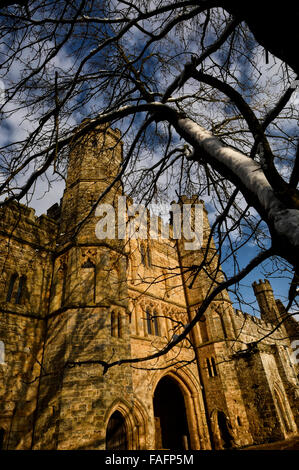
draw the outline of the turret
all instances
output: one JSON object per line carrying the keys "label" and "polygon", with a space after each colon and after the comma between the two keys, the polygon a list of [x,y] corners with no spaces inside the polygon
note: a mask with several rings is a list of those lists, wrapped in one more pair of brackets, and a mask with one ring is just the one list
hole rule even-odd
{"label": "turret", "polygon": [[258,302],[261,314],[261,318],[265,321],[275,323],[279,321],[280,315],[276,302],[270,282],[267,279],[263,281],[259,279],[259,283],[255,282],[252,285],[256,298]]}
{"label": "turret", "polygon": [[[61,220],[61,234],[60,243],[64,243],[64,239],[68,240],[79,224],[81,228],[80,230],[79,239],[85,242],[92,242],[96,241],[94,229],[97,221],[92,213],[84,227],[80,224],[88,215],[99,197],[113,181],[117,175],[122,161],[122,144],[120,140],[120,132],[103,126],[99,126],[83,135],[80,132],[84,122],[76,129],[70,146],[66,187],[62,201]],[[122,195],[122,190],[121,183],[118,181],[111,190],[100,203],[108,203],[114,205],[117,195]]]}

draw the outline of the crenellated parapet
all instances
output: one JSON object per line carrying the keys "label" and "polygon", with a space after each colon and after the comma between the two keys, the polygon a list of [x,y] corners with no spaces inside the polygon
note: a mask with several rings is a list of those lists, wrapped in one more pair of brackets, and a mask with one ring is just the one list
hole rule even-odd
{"label": "crenellated parapet", "polygon": [[44,214],[39,217],[35,215],[35,210],[17,202],[12,202],[7,206],[0,208],[0,233],[4,238],[8,237],[17,241],[48,250],[54,250],[56,247],[56,239],[58,227],[58,222],[49,216]]}
{"label": "crenellated parapet", "polygon": [[252,285],[254,292],[258,302],[261,313],[261,317],[262,319],[276,324],[279,320],[280,315],[279,313],[270,282],[266,278],[264,281],[260,279],[259,282],[254,282]]}

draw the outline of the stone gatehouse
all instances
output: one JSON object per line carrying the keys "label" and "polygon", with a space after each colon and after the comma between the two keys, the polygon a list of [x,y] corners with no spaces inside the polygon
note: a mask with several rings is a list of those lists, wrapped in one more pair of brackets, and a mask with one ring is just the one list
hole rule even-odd
{"label": "stone gatehouse", "polygon": [[[100,240],[95,235],[96,217],[91,211],[92,204],[113,180],[122,158],[122,146],[119,130],[99,129],[86,136],[74,139],[70,151],[66,188],[60,205],[56,204],[44,215],[37,217],[33,209],[17,203],[1,209],[0,233],[0,444],[2,449],[218,449],[243,446],[286,438],[296,433],[298,424],[298,370],[291,360],[290,340],[298,337],[298,322],[289,320],[280,325],[284,310],[282,303],[275,300],[271,286],[266,279],[253,285],[261,313],[261,319],[234,309],[227,290],[215,298],[202,318],[184,341],[161,357],[148,361],[113,366],[103,375],[103,363],[132,358],[143,358],[161,349],[191,321],[213,283],[221,278],[221,272],[214,281],[211,273],[217,265],[217,257],[212,239],[205,271],[201,270],[191,288],[188,279],[190,271],[186,268],[202,261],[204,249],[187,252],[181,242],[162,239]],[[119,181],[105,197],[105,202],[115,206],[119,195],[124,193]],[[204,210],[203,248],[208,243],[210,230],[207,215]],[[183,202],[193,204],[197,198],[182,198]]]}

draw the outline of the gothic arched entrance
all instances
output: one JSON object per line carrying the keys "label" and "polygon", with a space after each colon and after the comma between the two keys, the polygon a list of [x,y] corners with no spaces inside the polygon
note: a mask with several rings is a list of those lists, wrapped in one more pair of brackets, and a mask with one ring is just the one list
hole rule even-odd
{"label": "gothic arched entrance", "polygon": [[220,434],[222,441],[222,445],[224,449],[228,449],[232,447],[233,445],[234,438],[233,437],[232,431],[226,416],[224,412],[222,411],[218,411],[217,414],[217,418]]}
{"label": "gothic arched entrance", "polygon": [[127,440],[127,436],[125,424],[125,419],[119,411],[115,411],[111,416],[108,423],[106,434],[106,450],[128,450]]}
{"label": "gothic arched entrance", "polygon": [[159,382],[155,390],[153,399],[155,424],[156,444],[156,449],[160,449],[183,450],[190,449],[190,440],[184,398],[180,388],[174,379],[168,376],[164,376]]}

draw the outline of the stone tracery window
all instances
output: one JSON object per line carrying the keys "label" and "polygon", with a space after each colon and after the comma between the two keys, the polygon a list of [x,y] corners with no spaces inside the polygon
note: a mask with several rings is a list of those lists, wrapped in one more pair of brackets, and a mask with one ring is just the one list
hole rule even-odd
{"label": "stone tracery window", "polygon": [[140,245],[141,262],[145,267],[150,268],[152,267],[152,260],[150,247],[148,243],[145,246],[145,243],[141,242]]}
{"label": "stone tracery window", "polygon": [[155,310],[152,314],[149,308],[147,308],[146,311],[146,315],[147,333],[150,335],[160,336],[160,332],[159,323],[157,316],[157,312]]}

